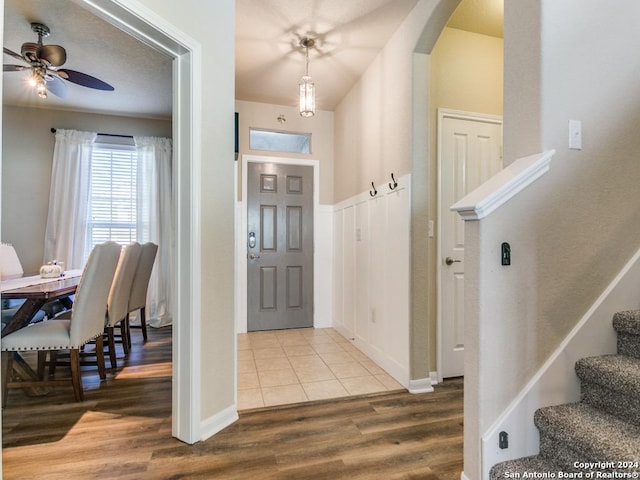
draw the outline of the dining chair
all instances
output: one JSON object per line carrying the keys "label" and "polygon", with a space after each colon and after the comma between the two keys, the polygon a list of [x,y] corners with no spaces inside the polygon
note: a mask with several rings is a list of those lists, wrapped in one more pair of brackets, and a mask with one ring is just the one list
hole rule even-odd
{"label": "dining chair", "polygon": [[[142,250],[133,281],[129,301],[126,325],[128,330],[132,327],[138,328],[138,326],[130,325],[129,318],[131,313],[139,310],[139,320],[144,342],[148,339],[147,333],[146,316],[146,305],[149,282],[153,268],[158,249],[158,245],[152,242],[147,242],[142,245]],[[129,331],[128,332],[129,347],[131,339]]]}
{"label": "dining chair", "polygon": [[[2,242],[0,245],[0,280],[4,280],[22,277],[24,273],[23,268],[15,249],[13,245]],[[17,312],[24,300],[3,300],[1,301],[0,315],[1,329],[5,326]],[[32,320],[32,323],[41,321],[46,317],[50,318],[64,309],[63,304],[56,300],[51,302],[47,302],[36,314]]]}
{"label": "dining chair", "polygon": [[[23,276],[23,269],[21,263],[13,246],[10,244],[2,242],[4,243],[0,243],[0,280],[4,280]],[[2,329],[8,322],[14,316],[22,302],[15,300],[5,300],[3,299],[1,303],[1,317]]]}
{"label": "dining chair", "polygon": [[0,279],[3,280],[20,277],[24,274],[21,263],[13,245],[4,242],[0,244]]}
{"label": "dining chair", "polygon": [[[94,247],[89,256],[75,295],[75,300],[68,320],[43,321],[18,330],[4,337],[1,343],[2,359],[2,404],[6,406],[8,388],[40,387],[68,384],[69,380],[55,379],[44,380],[44,368],[47,354],[61,350],[70,350],[71,380],[76,401],[82,401],[84,396],[80,372],[80,349],[91,340],[95,339],[99,373],[101,378],[105,378],[105,370],[103,348],[103,337],[108,298],[122,247],[114,242],[105,242]],[[10,382],[13,366],[14,356],[20,352],[38,350],[38,381]]]}
{"label": "dining chair", "polygon": [[119,259],[118,264],[108,298],[107,305],[107,315],[105,327],[105,332],[107,336],[108,347],[111,366],[114,370],[117,366],[115,343],[115,334],[114,330],[116,326],[120,326],[120,332],[123,348],[125,355],[129,353],[129,340],[128,342],[126,323],[130,296],[135,273],[138,265],[142,249],[141,244],[134,242],[123,248]]}

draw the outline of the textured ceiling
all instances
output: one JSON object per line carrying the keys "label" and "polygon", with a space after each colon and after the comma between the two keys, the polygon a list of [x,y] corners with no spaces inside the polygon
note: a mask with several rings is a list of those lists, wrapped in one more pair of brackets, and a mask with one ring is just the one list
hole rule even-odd
{"label": "textured ceiling", "polygon": [[309,73],[316,85],[317,95],[317,105],[319,109],[332,110],[352,87],[393,33],[415,5],[418,0],[236,0],[236,99],[295,106],[298,84],[305,70],[305,54],[299,43],[304,36],[316,39],[316,45],[309,53],[310,60]]}
{"label": "textured ceiling", "polygon": [[[43,40],[44,44],[62,45],[67,50],[67,61],[62,67],[83,72],[106,82],[115,87],[113,92],[95,90],[69,83],[69,94],[67,99],[61,99],[50,93],[46,99],[40,99],[26,84],[27,72],[3,72],[3,101],[7,104],[34,107],[76,110],[157,118],[171,117],[172,103],[172,59],[149,47],[111,25],[69,0],[5,0],[4,23],[4,47],[19,54],[23,42],[37,42],[37,35],[31,29],[30,22],[45,23],[51,29],[51,35]],[[19,60],[5,54],[2,59],[5,64],[20,64]]]}
{"label": "textured ceiling", "polygon": [[[304,36],[316,38],[317,46],[310,50],[309,72],[316,84],[318,109],[333,110],[354,84],[415,5],[418,0],[236,0],[236,99],[293,106],[296,102],[297,87],[305,67],[304,50],[298,45]],[[171,59],[100,19],[71,0],[5,0],[4,46],[18,53],[23,42],[36,42],[37,36],[31,29],[30,22],[41,22],[49,26],[53,33],[43,43],[61,45],[67,49],[67,61],[63,67],[90,74],[114,86],[115,92],[105,92],[69,84],[69,96],[65,101],[51,94],[43,100],[25,86],[26,72],[4,72],[3,102],[7,104],[44,108],[54,108],[156,118],[170,118],[172,105],[172,70]],[[449,26],[493,36],[502,37],[502,0],[463,0],[451,19]],[[4,63],[17,65],[20,61],[4,54]]]}

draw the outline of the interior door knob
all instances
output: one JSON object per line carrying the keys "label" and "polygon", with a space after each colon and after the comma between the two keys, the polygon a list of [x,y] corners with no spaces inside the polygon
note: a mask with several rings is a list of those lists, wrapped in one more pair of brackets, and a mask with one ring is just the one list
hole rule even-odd
{"label": "interior door knob", "polygon": [[451,265],[454,263],[459,263],[462,261],[460,260],[451,258],[453,257],[448,256],[445,260],[446,265]]}
{"label": "interior door knob", "polygon": [[254,253],[250,253],[249,255],[249,259],[256,259],[260,258],[260,255]]}

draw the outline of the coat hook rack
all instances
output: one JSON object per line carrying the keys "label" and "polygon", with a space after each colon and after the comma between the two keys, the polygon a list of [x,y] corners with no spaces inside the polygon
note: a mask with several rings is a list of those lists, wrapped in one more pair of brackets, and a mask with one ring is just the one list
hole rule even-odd
{"label": "coat hook rack", "polygon": [[369,192],[371,197],[375,197],[377,194],[378,193],[375,187],[374,182],[371,182],[371,183],[373,190],[369,190],[371,191]]}
{"label": "coat hook rack", "polygon": [[391,190],[395,190],[393,189],[397,188],[398,184],[394,177],[394,175],[395,174],[391,173],[392,182],[388,184],[390,189]]}

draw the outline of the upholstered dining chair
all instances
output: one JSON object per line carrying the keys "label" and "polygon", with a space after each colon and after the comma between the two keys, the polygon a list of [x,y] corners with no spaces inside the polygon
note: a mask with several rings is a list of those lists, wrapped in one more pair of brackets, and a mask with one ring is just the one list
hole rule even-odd
{"label": "upholstered dining chair", "polygon": [[[0,243],[0,280],[4,280],[21,277],[24,273],[22,265],[13,245],[6,243]],[[2,329],[6,325],[17,312],[24,300],[13,299],[15,300],[2,300],[1,305],[0,318]],[[59,300],[48,302],[36,313],[31,323],[42,321],[45,317],[51,318],[66,308],[63,305]]]}
{"label": "upholstered dining chair", "polygon": [[[84,396],[80,372],[80,349],[88,342],[95,338],[99,369],[101,378],[105,378],[104,370],[103,337],[108,298],[122,247],[113,241],[95,246],[89,256],[75,295],[75,300],[68,320],[51,320],[34,324],[16,331],[4,337],[1,342],[2,358],[2,401],[5,406],[9,387],[24,387],[68,384],[69,380],[48,379],[44,380],[44,368],[47,353],[62,350],[70,350],[71,379],[76,401],[82,401]],[[19,352],[38,350],[38,381],[23,381],[13,383],[9,381],[12,372],[14,355]]]}
{"label": "upholstered dining chair", "polygon": [[23,275],[23,268],[13,245],[6,243],[0,243],[0,279],[3,280],[20,277]]}
{"label": "upholstered dining chair", "polygon": [[[4,243],[0,243],[0,280],[4,280],[23,276],[23,269],[20,261],[14,248],[11,244]],[[16,313],[19,307],[22,302],[14,300],[2,300],[1,313],[1,317],[2,329]]]}
{"label": "upholstered dining chair", "polygon": [[119,325],[124,354],[129,354],[129,345],[126,324],[128,308],[132,285],[142,250],[141,244],[134,242],[123,248],[120,257],[108,298],[107,307],[107,316],[105,326],[105,332],[107,336],[108,345],[111,367],[115,369],[117,365],[114,328]]}
{"label": "upholstered dining chair", "polygon": [[[146,316],[146,306],[148,286],[158,249],[158,245],[152,242],[147,242],[142,245],[142,250],[133,281],[129,301],[126,325],[128,330],[130,325],[129,320],[129,316],[132,312],[139,311],[139,319],[140,323],[139,328],[141,328],[144,342],[148,339],[147,333]],[[128,335],[129,344],[130,346],[130,335]]]}

